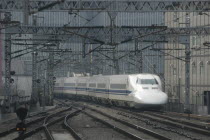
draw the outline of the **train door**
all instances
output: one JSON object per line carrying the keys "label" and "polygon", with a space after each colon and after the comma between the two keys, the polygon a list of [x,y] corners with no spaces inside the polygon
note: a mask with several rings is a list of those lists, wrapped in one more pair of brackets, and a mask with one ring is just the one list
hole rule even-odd
{"label": "train door", "polygon": [[210,91],[204,91],[204,106],[207,106],[208,112],[209,115],[210,113]]}

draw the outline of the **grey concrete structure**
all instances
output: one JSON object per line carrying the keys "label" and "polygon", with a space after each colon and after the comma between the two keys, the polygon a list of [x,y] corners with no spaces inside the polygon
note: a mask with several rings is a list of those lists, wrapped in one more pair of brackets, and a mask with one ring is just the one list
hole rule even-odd
{"label": "grey concrete structure", "polygon": [[[210,69],[210,57],[209,53],[210,53],[208,42],[209,42],[209,35],[191,35],[190,38],[190,95],[189,97],[191,106],[191,110],[195,113],[202,114],[206,114],[210,113],[210,97],[209,93],[210,89],[210,79],[209,75]],[[166,90],[170,98],[170,102],[174,103],[173,105],[176,111],[177,110],[183,111],[184,110],[176,105],[180,103],[185,105],[185,100],[186,92],[185,87],[186,83],[185,78],[186,73],[185,72],[185,65],[186,61],[185,56],[186,56],[184,44],[179,44],[180,37],[176,36],[174,38],[175,43],[173,42],[165,44],[166,53],[171,53],[169,54],[173,56],[165,56],[165,70]],[[189,17],[190,21],[190,27],[208,27],[210,24],[209,12],[198,13],[194,12],[195,13],[190,13]],[[186,27],[185,13],[172,13],[174,12],[165,14],[166,22],[167,27],[181,27],[179,26]]]}

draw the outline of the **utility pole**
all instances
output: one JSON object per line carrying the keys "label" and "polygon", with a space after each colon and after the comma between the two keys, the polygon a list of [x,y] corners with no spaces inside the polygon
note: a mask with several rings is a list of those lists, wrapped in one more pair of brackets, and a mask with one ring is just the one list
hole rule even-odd
{"label": "utility pole", "polygon": [[191,60],[190,52],[191,54],[190,49],[190,44],[186,44],[185,49],[185,94],[186,92],[185,96],[186,94],[185,101],[185,106],[186,104],[185,108],[186,110],[190,110],[190,58]]}
{"label": "utility pole", "polygon": [[[2,58],[3,52],[2,54],[3,49],[2,42],[1,37],[2,39],[2,35],[1,31],[2,33],[1,27],[2,29],[2,25],[0,23],[0,70],[2,70],[2,61],[3,63]],[[0,74],[0,96],[3,96],[3,83],[2,78],[3,76],[1,71]],[[0,19],[3,19],[1,18],[2,16],[2,14],[0,12]]]}
{"label": "utility pole", "polygon": [[139,73],[142,73],[143,71],[143,57],[142,54],[143,56],[141,48],[139,46],[139,41],[137,38],[135,41],[135,48],[136,62],[137,69]]}
{"label": "utility pole", "polygon": [[[10,103],[11,105],[11,87],[10,83],[11,77],[10,70],[11,72],[11,35],[9,34],[7,34],[7,28],[5,30],[5,111],[7,112],[11,112]],[[11,20],[11,13],[7,12],[3,15],[5,16],[4,19],[5,22],[10,22]],[[6,25],[4,26],[7,27]]]}
{"label": "utility pole", "polygon": [[109,45],[114,46],[113,53],[113,61],[115,74],[119,74],[120,72],[119,65],[119,61],[116,57],[117,50],[116,52],[117,45],[116,47],[115,43],[116,39],[114,38],[116,37],[115,32],[113,32],[114,27],[115,29],[115,21],[117,14],[117,12],[108,12],[108,14],[110,18],[110,32],[111,30],[110,40],[111,44]]}
{"label": "utility pole", "polygon": [[113,51],[113,60],[115,72],[115,74],[120,74],[119,63],[119,61],[116,57],[116,49],[115,51],[116,47]]}
{"label": "utility pole", "polygon": [[[191,57],[190,44],[190,36],[186,36],[185,39],[186,42],[185,47],[185,111],[190,113],[190,61]],[[189,13],[186,13],[186,27],[190,27],[190,17]]]}
{"label": "utility pole", "polygon": [[[36,45],[33,45],[32,51],[33,49],[32,56],[32,93],[31,98],[32,98],[31,100],[33,105],[37,105],[36,104],[38,100],[37,85],[37,56],[38,54],[36,50]],[[33,15],[33,26],[36,26],[37,22],[37,16],[35,15]],[[33,38],[35,38],[34,36],[33,34]]]}
{"label": "utility pole", "polygon": [[143,73],[143,54],[141,49],[139,53],[138,52],[139,60],[139,73]]}
{"label": "utility pole", "polygon": [[54,47],[53,46],[50,46],[46,48],[49,50],[49,57],[47,63],[47,72],[46,77],[47,75],[46,79],[47,87],[46,85],[47,97],[47,105],[53,105],[53,85],[54,87],[53,83],[53,79],[54,75],[53,71],[54,63],[54,57],[53,48],[50,47]]}

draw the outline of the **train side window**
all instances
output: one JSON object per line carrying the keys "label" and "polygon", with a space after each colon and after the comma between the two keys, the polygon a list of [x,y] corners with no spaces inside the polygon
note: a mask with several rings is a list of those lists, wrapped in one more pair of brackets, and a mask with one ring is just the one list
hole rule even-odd
{"label": "train side window", "polygon": [[70,86],[75,87],[75,83],[64,83],[64,86]]}
{"label": "train side window", "polygon": [[126,84],[111,84],[110,87],[112,89],[126,89]]}
{"label": "train side window", "polygon": [[91,83],[90,82],[89,87],[96,87],[96,83]]}
{"label": "train side window", "polygon": [[102,83],[98,83],[97,86],[97,88],[106,88],[106,84]]}
{"label": "train side window", "polygon": [[78,83],[77,86],[80,87],[86,87],[86,83]]}

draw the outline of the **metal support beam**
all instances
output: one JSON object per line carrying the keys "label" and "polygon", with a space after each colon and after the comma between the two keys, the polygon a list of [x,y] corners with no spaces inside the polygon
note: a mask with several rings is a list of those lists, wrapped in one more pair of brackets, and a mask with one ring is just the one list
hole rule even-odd
{"label": "metal support beam", "polygon": [[138,54],[139,60],[138,58],[139,66],[139,73],[143,73],[143,56],[142,49]]}
{"label": "metal support beam", "polygon": [[[182,35],[209,35],[210,33],[210,27],[186,27],[172,28],[168,28],[165,26],[125,26],[117,27],[115,26],[111,28],[109,27],[98,26],[86,27],[73,27],[75,26],[67,27],[57,27],[37,26],[19,26],[15,27],[12,27],[8,29],[8,33],[13,34],[32,34],[48,36],[55,35],[59,35],[58,39],[69,38],[70,35],[72,37],[68,40],[71,40],[71,42],[81,42],[81,39],[82,38],[85,38],[92,43],[98,43],[102,45],[109,45],[116,46],[116,45],[132,41],[139,38],[146,38],[149,36],[153,38],[160,38],[160,36],[166,40],[170,38],[170,37]],[[107,38],[111,36],[115,36],[114,39]],[[77,36],[82,37],[80,38]]]}
{"label": "metal support beam", "polygon": [[[32,96],[31,94],[32,99],[31,97],[32,104],[36,104],[38,100],[37,85],[37,56],[38,54],[36,50],[32,52]],[[35,46],[34,48],[36,48]]]}
{"label": "metal support beam", "polygon": [[85,58],[86,54],[86,48],[85,39],[83,39],[82,42],[83,43],[82,48],[82,57]]}
{"label": "metal support beam", "polygon": [[23,6],[24,6],[23,10],[24,20],[24,24],[27,25],[28,25],[29,19],[29,0],[22,0]]}
{"label": "metal support beam", "polygon": [[[11,77],[10,70],[11,72],[11,35],[6,33],[5,38],[8,41],[5,41],[5,110],[6,112],[10,112],[11,110],[10,106],[11,100],[10,101],[11,93],[11,87],[10,83]],[[10,20],[11,22],[11,13],[5,13],[5,17],[4,20],[9,22]],[[5,32],[7,32],[7,29],[5,29]]]}
{"label": "metal support beam", "polygon": [[136,61],[137,71],[140,73],[144,72],[143,71],[143,57],[142,54],[143,56],[142,51],[144,50],[140,50],[143,48],[139,46],[141,45],[139,45],[140,43],[138,39],[136,39],[135,42],[135,49]]}
{"label": "metal support beam", "polygon": [[[111,0],[79,0],[81,1],[75,0],[63,0],[65,1],[59,0],[34,0],[29,2],[30,11],[32,11],[32,13],[39,11],[45,10],[50,11],[62,11],[60,10],[67,11],[74,11],[78,12],[79,11],[102,11],[133,12],[193,12],[208,11],[210,6],[210,1],[208,0],[128,0],[115,1]],[[18,0],[1,0],[0,3],[1,7],[0,10],[4,11],[9,10],[7,11],[14,10],[22,10],[23,4]]]}

